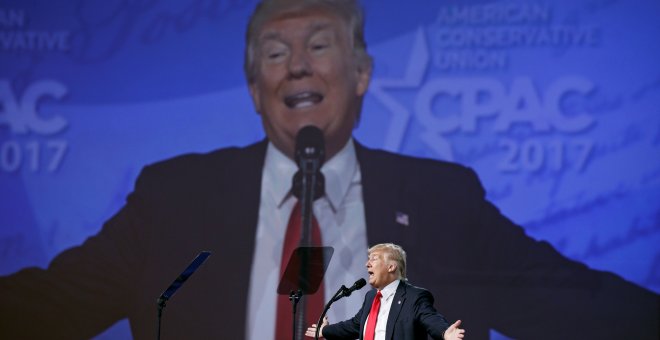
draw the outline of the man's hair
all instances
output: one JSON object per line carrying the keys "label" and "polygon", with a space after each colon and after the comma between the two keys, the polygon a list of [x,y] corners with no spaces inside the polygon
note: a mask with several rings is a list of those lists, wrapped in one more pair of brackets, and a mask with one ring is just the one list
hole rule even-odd
{"label": "man's hair", "polygon": [[287,11],[300,10],[307,8],[318,7],[326,8],[336,14],[345,21],[352,35],[352,39],[353,51],[360,70],[370,70],[372,63],[372,58],[367,52],[367,46],[364,37],[364,18],[363,11],[357,0],[262,0],[257,5],[249,20],[246,35],[246,42],[244,60],[244,70],[248,83],[253,83],[255,79],[257,72],[255,61],[255,51],[257,35],[265,22],[270,19],[276,14]]}
{"label": "man's hair", "polygon": [[401,246],[391,243],[384,243],[380,244],[376,244],[368,249],[368,253],[370,254],[375,251],[383,252],[386,260],[391,261],[395,261],[397,265],[397,271],[399,275],[399,279],[407,280],[406,275],[406,253]]}

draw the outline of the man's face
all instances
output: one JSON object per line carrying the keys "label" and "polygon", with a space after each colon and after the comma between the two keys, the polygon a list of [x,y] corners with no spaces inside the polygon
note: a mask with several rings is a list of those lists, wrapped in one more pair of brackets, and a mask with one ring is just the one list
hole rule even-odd
{"label": "man's face", "polygon": [[360,99],[367,90],[370,74],[370,70],[360,70],[353,49],[351,35],[345,22],[331,11],[321,8],[308,8],[302,10],[279,13],[266,20],[256,36],[254,61],[257,69],[255,80],[250,84],[250,92],[257,111],[261,115],[264,128],[271,142],[289,157],[293,158],[296,133],[304,126],[315,125],[324,132],[328,160],[343,147],[350,137],[360,111]]}
{"label": "man's face", "polygon": [[385,253],[377,250],[371,252],[366,263],[366,267],[369,274],[368,280],[371,286],[378,289],[382,289],[396,279],[395,270],[396,270],[396,266],[393,261],[387,261]]}

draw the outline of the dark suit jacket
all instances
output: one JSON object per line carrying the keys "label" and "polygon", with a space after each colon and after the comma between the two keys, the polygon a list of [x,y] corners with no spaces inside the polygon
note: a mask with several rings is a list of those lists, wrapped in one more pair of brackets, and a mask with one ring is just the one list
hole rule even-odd
{"label": "dark suit jacket", "polygon": [[[244,339],[248,291],[258,215],[261,179],[266,141],[243,148],[227,148],[207,154],[190,154],[145,167],[124,207],[106,223],[98,234],[57,256],[46,270],[30,268],[0,280],[0,338],[26,337],[76,339],[89,338],[122,318],[128,318],[135,339],[154,339],[157,325],[155,300],[200,250],[211,250],[213,254],[166,306],[163,316],[163,339]],[[591,270],[560,255],[547,243],[534,241],[484,199],[484,192],[474,172],[459,165],[398,155],[357,146],[357,155],[363,179],[363,194],[369,244],[394,241],[408,251],[408,278],[433,292],[439,309],[449,320],[462,319],[471,339],[487,339],[489,327],[517,338],[615,338],[657,339],[658,295],[627,282],[613,274]],[[409,225],[400,225],[395,218],[398,211],[409,215]]]}
{"label": "dark suit jacket", "polygon": [[[428,335],[435,339],[443,339],[443,333],[450,325],[444,317],[436,311],[433,306],[434,300],[432,295],[429,291],[409,284],[405,281],[401,281],[394,296],[387,321],[385,339],[407,340],[426,339]],[[361,310],[351,319],[324,327],[323,336],[328,340],[339,339],[363,339],[363,330],[377,291],[373,289],[366,294]]]}

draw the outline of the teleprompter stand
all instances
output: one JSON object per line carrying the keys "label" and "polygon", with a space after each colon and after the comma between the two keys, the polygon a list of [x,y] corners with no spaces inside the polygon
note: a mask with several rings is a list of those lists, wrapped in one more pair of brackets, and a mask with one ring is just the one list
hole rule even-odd
{"label": "teleprompter stand", "polygon": [[211,255],[211,251],[201,251],[194,259],[163,293],[160,296],[157,300],[157,317],[158,321],[157,330],[157,340],[160,340],[161,334],[161,324],[162,314],[167,302],[183,284],[206,260]]}
{"label": "teleprompter stand", "polygon": [[[333,247],[299,247],[295,249],[290,258],[284,273],[280,281],[277,292],[281,295],[288,295],[292,305],[293,320],[292,324],[293,330],[293,340],[296,340],[297,326],[304,327],[305,325],[297,324],[297,305],[303,295],[310,295],[315,293],[319,287],[334,251]],[[302,334],[302,328],[297,332]]]}

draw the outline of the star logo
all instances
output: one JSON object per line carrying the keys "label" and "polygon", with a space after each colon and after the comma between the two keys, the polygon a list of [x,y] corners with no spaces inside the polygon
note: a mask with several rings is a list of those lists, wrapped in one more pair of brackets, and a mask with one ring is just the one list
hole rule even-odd
{"label": "star logo", "polygon": [[[420,87],[425,78],[430,58],[430,54],[424,30],[420,26],[413,35],[414,40],[403,78],[378,78],[371,81],[370,94],[382,104],[391,114],[389,125],[385,133],[384,149],[393,152],[399,151],[413,114],[410,109],[401,103],[390,91],[394,89],[415,89]],[[453,161],[452,149],[448,141],[439,134],[431,131],[425,131],[419,136],[430,148],[444,159]]]}

